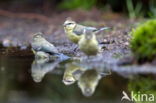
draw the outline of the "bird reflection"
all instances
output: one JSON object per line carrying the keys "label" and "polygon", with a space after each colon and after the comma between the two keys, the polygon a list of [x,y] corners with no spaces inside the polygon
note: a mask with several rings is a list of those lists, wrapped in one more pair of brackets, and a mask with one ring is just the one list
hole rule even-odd
{"label": "bird reflection", "polygon": [[66,66],[66,67],[63,77],[63,83],[66,85],[70,85],[74,83],[75,83],[75,80],[76,82],[79,78],[81,74],[84,70],[83,68],[78,65],[74,63],[68,63]]}
{"label": "bird reflection", "polygon": [[60,61],[56,60],[57,61],[50,61],[46,59],[35,59],[32,64],[31,69],[31,75],[34,81],[38,83],[39,82],[41,82],[46,73],[47,73],[54,70],[57,65],[58,65]]}
{"label": "bird reflection", "polygon": [[101,79],[106,76],[111,74],[111,73],[110,69],[106,68],[96,68],[94,67],[90,68],[92,67],[87,68],[88,63],[87,65],[83,65],[82,67],[81,62],[78,63],[74,62],[73,62],[71,63],[66,64],[66,68],[63,76],[63,83],[66,85],[70,85],[75,83],[76,81],[78,85],[78,86],[81,90],[82,94],[87,97],[90,96],[92,96],[95,91],[98,84]]}
{"label": "bird reflection", "polygon": [[70,57],[61,53],[55,54],[56,55],[51,55],[43,51],[39,51],[35,52],[34,50],[35,58],[35,59],[32,64],[31,69],[31,75],[34,81],[37,82],[41,82],[43,77],[45,76],[45,74],[55,69],[55,68],[60,62],[70,59]]}
{"label": "bird reflection", "polygon": [[78,85],[82,92],[84,96],[88,96],[87,97],[92,95],[94,92],[99,82],[99,80],[103,77],[95,70],[97,69],[88,69],[90,70],[86,70],[80,77],[78,81]]}

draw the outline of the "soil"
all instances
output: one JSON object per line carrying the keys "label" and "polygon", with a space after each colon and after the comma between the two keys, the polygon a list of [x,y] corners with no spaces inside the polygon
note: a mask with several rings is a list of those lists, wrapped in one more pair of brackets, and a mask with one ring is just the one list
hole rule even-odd
{"label": "soil", "polygon": [[[67,39],[62,26],[63,23],[67,17],[71,17],[77,22],[85,25],[92,26],[100,27],[105,26],[113,27],[113,30],[103,32],[97,35],[98,40],[103,43],[108,42],[106,45],[109,44],[107,48],[104,48],[108,50],[120,48],[127,49],[129,44],[128,42],[130,37],[129,37],[128,33],[130,30],[135,21],[132,21],[125,18],[120,15],[108,13],[101,12],[95,9],[91,11],[84,11],[80,10],[74,11],[66,11],[58,13],[54,13],[49,16],[33,13],[18,13],[1,10],[0,11],[0,23],[1,21],[0,28],[0,40],[3,46],[8,47],[12,46],[13,47],[20,47],[24,49],[23,45],[24,46],[28,47],[31,41],[32,37],[33,34],[37,32],[42,32],[45,34],[45,38],[46,38],[57,47],[62,51],[66,51],[66,47],[68,50],[72,50],[74,44],[72,43]],[[64,47],[65,48],[60,48],[60,47]]]}
{"label": "soil", "polygon": [[[50,13],[46,15],[33,13],[18,13],[1,10],[0,11],[0,42],[2,43],[3,47],[7,47],[7,51],[11,46],[11,48],[18,47],[18,49],[9,49],[10,50],[15,52],[7,52],[6,51],[6,48],[2,50],[5,51],[5,52],[1,52],[1,54],[6,55],[10,54],[11,55],[27,55],[31,56],[33,55],[31,51],[30,50],[30,44],[32,37],[33,34],[37,32],[42,32],[46,35],[43,36],[49,41],[55,45],[61,53],[65,53],[65,54],[74,56],[79,57],[86,56],[79,50],[74,51],[76,45],[70,42],[67,38],[64,32],[63,27],[62,25],[66,18],[70,17],[78,23],[85,25],[99,27],[106,26],[114,28],[111,30],[102,32],[97,35],[97,39],[101,44],[103,48],[102,55],[102,60],[111,63],[116,63],[119,59],[124,57],[127,56],[131,56],[131,52],[129,46],[129,41],[131,37],[130,34],[131,29],[135,27],[140,20],[133,20],[129,19],[123,15],[119,14],[115,14],[110,12],[103,12],[96,9],[94,9],[90,11],[77,10],[73,11],[51,12]],[[19,53],[16,52],[20,50],[24,51]]]}

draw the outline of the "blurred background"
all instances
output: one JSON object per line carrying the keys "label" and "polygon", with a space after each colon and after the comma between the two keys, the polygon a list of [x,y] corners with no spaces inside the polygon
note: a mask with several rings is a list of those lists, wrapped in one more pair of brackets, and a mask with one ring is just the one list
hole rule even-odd
{"label": "blurred background", "polygon": [[[139,19],[156,18],[156,1],[154,0],[99,0],[0,0],[0,17],[1,15],[0,23],[1,21],[0,30],[0,37],[1,35],[0,42],[5,46],[10,45],[15,46],[28,45],[27,42],[32,38],[30,34],[32,34],[39,31],[44,33],[49,36],[48,37],[52,41],[53,39],[57,40],[65,35],[57,36],[63,33],[63,30],[61,26],[67,17],[71,17],[76,21],[79,23],[92,26],[112,26],[117,25],[124,26],[124,24],[133,24],[139,20]],[[129,26],[125,28],[125,29],[129,29]],[[16,36],[16,39],[11,37]],[[53,37],[49,35],[53,34]]]}
{"label": "blurred background", "polygon": [[[141,62],[146,60],[137,61],[132,58],[125,58],[123,64],[129,60],[132,62],[127,65],[117,65],[117,61],[126,56],[132,57],[132,53],[130,46],[131,35],[129,35],[132,29],[149,19],[156,19],[156,0],[0,0],[0,103],[80,103],[121,103],[122,91],[125,90],[128,94],[133,90],[136,94],[139,90],[143,93],[152,93],[156,96],[156,67],[155,69],[156,61],[156,57],[151,56],[153,61]],[[59,52],[75,57],[84,57],[84,55],[81,51],[73,52],[74,45],[67,39],[62,26],[63,23],[67,17],[72,17],[77,22],[84,25],[99,27],[106,26],[113,27],[113,29],[109,31],[105,31],[97,36],[98,40],[104,42],[104,50],[102,53],[103,59],[91,64],[98,63],[98,66],[104,62],[111,66],[106,69],[112,70],[112,74],[105,77],[101,77],[97,84],[97,88],[91,97],[86,97],[83,95],[81,90],[76,83],[67,87],[62,81],[65,69],[65,63],[60,63],[54,72],[48,66],[53,64],[49,62],[39,64],[35,64],[36,68],[32,70],[33,66],[34,56],[31,51],[30,42],[32,39],[32,35],[37,32],[43,32],[45,37],[58,48]],[[42,80],[37,84],[34,79],[36,75],[41,76]],[[134,44],[138,48],[137,42],[143,40],[139,38],[147,38],[143,36],[138,36],[138,38]],[[155,53],[155,41],[153,40],[153,45],[150,53]],[[156,36],[147,36],[148,41],[149,41]],[[147,24],[150,29],[146,31],[151,31],[150,25],[155,23]],[[32,76],[32,71],[37,74]],[[104,63],[101,67],[105,67]],[[151,42],[147,45],[150,46]],[[145,48],[142,53],[147,49]],[[140,101],[135,103],[141,103]],[[143,103],[149,103],[148,101]],[[144,55],[140,54],[144,57]]]}
{"label": "blurred background", "polygon": [[80,9],[85,10],[98,9],[104,12],[109,11],[117,13],[122,13],[132,18],[143,17],[155,17],[156,13],[155,14],[156,8],[156,1],[154,0],[115,0],[0,0],[0,8],[5,10],[9,10],[17,12],[34,12],[47,14],[47,15],[53,12],[62,12],[67,10],[71,10]]}

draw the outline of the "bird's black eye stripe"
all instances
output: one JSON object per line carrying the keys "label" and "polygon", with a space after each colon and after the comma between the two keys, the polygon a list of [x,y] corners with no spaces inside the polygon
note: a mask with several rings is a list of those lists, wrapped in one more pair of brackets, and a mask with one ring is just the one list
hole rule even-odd
{"label": "bird's black eye stripe", "polygon": [[74,23],[69,23],[66,25],[70,25]]}

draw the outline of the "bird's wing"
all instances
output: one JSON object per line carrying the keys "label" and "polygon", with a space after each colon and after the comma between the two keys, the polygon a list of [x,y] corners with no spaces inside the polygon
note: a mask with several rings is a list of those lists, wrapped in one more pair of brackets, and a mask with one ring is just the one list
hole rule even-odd
{"label": "bird's wing", "polygon": [[54,53],[58,53],[58,51],[56,47],[52,44],[48,42],[42,44],[45,44],[43,45],[42,46],[42,51],[49,53],[56,54]]}
{"label": "bird's wing", "polygon": [[101,31],[108,30],[106,29],[111,29],[111,27],[103,27],[99,28],[93,32],[98,33]]}
{"label": "bird's wing", "polygon": [[99,30],[97,28],[93,27],[89,27],[77,24],[73,31],[74,33],[78,35],[82,35],[84,30],[84,29],[95,32],[95,31]]}
{"label": "bird's wing", "polygon": [[36,43],[32,43],[31,45],[34,51],[40,51],[41,47],[42,46],[37,45]]}
{"label": "bird's wing", "polygon": [[94,32],[98,30],[97,28],[93,27],[86,27],[86,30],[89,30]]}
{"label": "bird's wing", "polygon": [[84,30],[86,27],[81,25],[77,24],[73,31],[76,35],[82,35]]}

